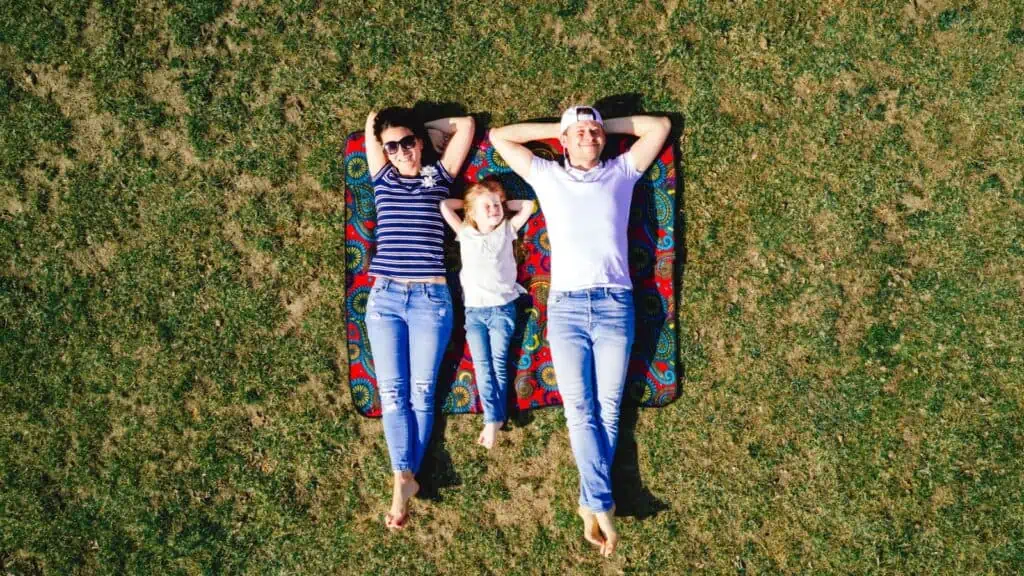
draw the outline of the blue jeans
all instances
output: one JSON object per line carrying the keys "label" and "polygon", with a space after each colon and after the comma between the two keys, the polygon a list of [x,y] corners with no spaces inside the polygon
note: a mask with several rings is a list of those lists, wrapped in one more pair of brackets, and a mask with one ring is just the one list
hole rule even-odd
{"label": "blue jeans", "polygon": [[516,306],[514,301],[501,306],[466,308],[465,317],[466,338],[470,348],[477,385],[484,413],[484,423],[503,423],[506,419],[506,402],[509,377],[507,363],[510,342],[515,326]]}
{"label": "blue jeans", "polygon": [[367,301],[366,323],[380,396],[384,433],[393,470],[418,472],[431,436],[434,417],[434,395],[438,371],[452,330],[452,303],[448,287],[443,284],[412,283],[406,284],[383,278],[377,278]]}
{"label": "blue jeans", "polygon": [[632,291],[621,288],[592,288],[575,291],[552,291],[549,296],[547,329],[553,364],[569,432],[569,438],[580,477],[580,506],[595,512],[604,512],[612,509],[611,468],[617,444],[619,412],[635,329],[634,307]]}

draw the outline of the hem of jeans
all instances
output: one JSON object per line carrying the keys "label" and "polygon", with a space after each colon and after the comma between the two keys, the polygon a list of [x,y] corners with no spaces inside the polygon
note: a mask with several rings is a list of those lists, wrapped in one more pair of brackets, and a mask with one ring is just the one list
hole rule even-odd
{"label": "hem of jeans", "polygon": [[484,423],[487,424],[493,424],[497,423],[500,424],[504,424],[507,420],[507,418],[498,420],[499,419],[489,419],[485,417],[484,419]]}
{"label": "hem of jeans", "polygon": [[609,512],[614,508],[614,502],[605,508],[597,509],[587,505],[581,502],[580,507],[592,513],[597,514]]}
{"label": "hem of jeans", "polygon": [[392,472],[396,473],[407,472],[416,473],[416,471],[410,466],[401,467],[397,466],[392,466]]}

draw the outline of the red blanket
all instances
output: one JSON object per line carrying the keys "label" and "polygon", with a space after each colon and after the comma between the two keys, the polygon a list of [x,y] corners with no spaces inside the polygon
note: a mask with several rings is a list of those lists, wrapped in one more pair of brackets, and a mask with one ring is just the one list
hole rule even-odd
{"label": "red blanket", "polygon": [[[636,186],[631,208],[629,231],[629,256],[636,308],[636,333],[625,390],[643,406],[662,406],[677,397],[678,330],[676,320],[675,228],[676,212],[675,152],[669,144]],[[356,407],[366,417],[380,416],[380,404],[364,318],[366,302],[373,279],[367,275],[374,244],[375,208],[365,155],[364,137],[361,132],[350,135],[345,144],[346,260],[346,300],[349,360],[349,382]],[[543,212],[532,216],[516,245],[518,280],[529,292],[521,301],[515,336],[508,356],[513,373],[510,395],[520,410],[562,404],[546,338],[546,306],[550,276],[550,251]],[[448,281],[455,306],[454,330],[439,376],[438,385],[446,413],[481,413],[469,347],[465,340],[459,281],[459,250],[456,242],[447,242]],[[486,139],[476,145],[459,181],[474,182],[493,175],[502,181],[509,199],[535,199],[534,191],[510,170]],[[563,151],[556,140],[530,144],[535,153],[546,158],[559,158]],[[628,140],[609,137],[608,150],[626,151]],[[458,183],[453,188],[453,198],[461,193]]]}

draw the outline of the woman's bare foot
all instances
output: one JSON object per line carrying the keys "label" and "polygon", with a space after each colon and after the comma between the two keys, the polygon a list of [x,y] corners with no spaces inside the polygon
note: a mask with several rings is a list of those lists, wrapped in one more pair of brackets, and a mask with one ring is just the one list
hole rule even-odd
{"label": "woman's bare foot", "polygon": [[479,436],[477,442],[488,449],[490,449],[494,446],[498,432],[503,424],[500,423],[486,423]]}
{"label": "woman's bare foot", "polygon": [[614,525],[614,518],[615,508],[614,504],[609,511],[594,514],[596,520],[604,537],[604,543],[601,545],[600,552],[603,556],[608,557],[614,554],[619,538]]}
{"label": "woman's bare foot", "polygon": [[578,507],[578,514],[584,523],[584,538],[593,545],[603,549],[605,544],[605,540],[601,533],[594,513],[589,510],[582,507]]}
{"label": "woman's bare foot", "polygon": [[414,477],[411,471],[403,471],[394,473],[393,498],[391,507],[385,518],[385,523],[386,527],[393,531],[404,529],[408,516],[408,501],[418,492],[419,486]]}

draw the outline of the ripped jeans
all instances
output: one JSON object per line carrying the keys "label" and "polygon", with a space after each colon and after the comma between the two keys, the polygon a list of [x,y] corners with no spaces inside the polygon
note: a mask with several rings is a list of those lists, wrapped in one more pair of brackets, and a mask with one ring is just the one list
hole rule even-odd
{"label": "ripped jeans", "polygon": [[393,471],[419,471],[431,434],[434,417],[434,397],[437,375],[452,329],[452,302],[448,287],[443,284],[415,283],[405,284],[384,278],[376,278],[367,303],[366,323],[380,396],[384,432]]}

